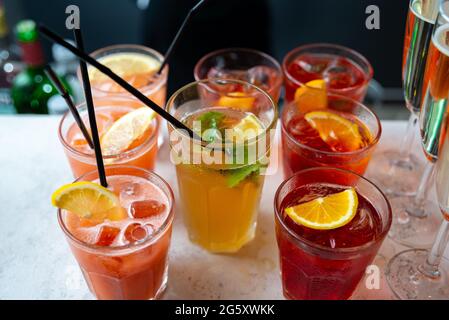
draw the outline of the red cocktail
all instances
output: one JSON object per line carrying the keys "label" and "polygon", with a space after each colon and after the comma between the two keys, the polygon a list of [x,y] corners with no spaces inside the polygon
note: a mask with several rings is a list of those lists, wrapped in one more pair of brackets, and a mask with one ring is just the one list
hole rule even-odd
{"label": "red cocktail", "polygon": [[318,89],[308,88],[312,93],[312,97],[316,93],[315,99],[320,95],[324,94],[324,104],[320,105],[310,104],[311,100],[304,96],[307,103],[303,104],[301,99],[285,106],[281,117],[284,173],[287,178],[300,170],[314,167],[329,166],[345,169],[360,174],[365,172],[373,151],[378,142],[381,135],[381,123],[375,114],[359,102],[342,96],[328,95]]}
{"label": "red cocktail", "polygon": [[362,55],[351,49],[341,46],[329,44],[312,44],[299,47],[289,52],[283,62],[283,69],[285,78],[286,102],[289,103],[294,100],[296,90],[311,81],[319,79],[325,80],[329,92],[346,96],[361,102],[364,98],[370,81],[373,75],[373,70],[369,62]]}
{"label": "red cocktail", "polygon": [[[349,299],[365,272],[366,267],[372,262],[390,227],[392,218],[390,205],[381,191],[374,185],[362,177],[348,171],[332,168],[315,168],[299,172],[281,185],[278,190],[275,197],[276,234],[280,255],[280,260],[284,297],[291,299]],[[357,212],[351,221],[343,226],[329,230],[318,230],[301,225],[294,221],[286,214],[285,209],[303,203],[343,191],[354,187],[358,200]]]}
{"label": "red cocktail", "polygon": [[[194,70],[194,76],[197,81],[209,79],[223,79],[244,81],[252,84],[269,93],[276,103],[279,99],[282,83],[282,69],[278,62],[270,56],[257,50],[241,48],[229,48],[215,51],[208,54],[198,61]],[[226,86],[221,85],[213,88],[222,94],[234,94],[236,98],[249,94],[245,91],[245,87],[237,84],[230,84]]]}

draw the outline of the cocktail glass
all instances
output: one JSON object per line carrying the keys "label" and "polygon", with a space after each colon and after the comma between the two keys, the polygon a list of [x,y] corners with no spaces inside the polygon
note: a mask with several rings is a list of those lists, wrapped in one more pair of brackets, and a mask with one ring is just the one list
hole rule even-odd
{"label": "cocktail glass", "polygon": [[[113,222],[108,220],[98,225],[94,225],[72,213],[64,210],[58,210],[58,219],[60,226],[79,265],[90,290],[95,297],[103,300],[132,299],[157,299],[163,292],[167,283],[168,252],[171,236],[173,216],[173,204],[174,200],[171,188],[163,179],[154,173],[140,168],[125,166],[108,166],[106,170],[109,188],[120,197],[120,203],[129,215],[123,220]],[[98,174],[96,170],[82,176],[75,181],[89,181],[98,182]]]}
{"label": "cocktail glass", "polygon": [[291,51],[285,56],[282,66],[284,74],[285,88],[285,99],[287,103],[293,102],[296,90],[313,80],[322,79],[326,82],[327,88],[330,93],[345,96],[361,102],[365,97],[369,83],[373,76],[373,68],[366,58],[359,53],[351,49],[338,45],[321,43],[323,44],[312,44],[301,46]]}
{"label": "cocktail glass", "polygon": [[[377,116],[369,109],[361,103],[346,97],[331,94],[327,96],[327,108],[307,110],[302,108],[302,100],[298,100],[287,105],[283,109],[281,118],[282,130],[282,149],[284,169],[284,174],[287,178],[296,172],[309,168],[326,166],[330,166],[344,169],[352,171],[361,175],[365,172],[374,150],[378,143],[381,135],[381,125]],[[336,151],[325,148],[311,140],[312,135],[317,135],[314,129],[310,128],[304,120],[304,116],[311,111],[320,111],[331,112],[344,117],[356,124],[364,139],[364,146],[359,149],[351,151]],[[308,88],[310,92],[320,94],[316,88]],[[304,101],[306,106],[307,97],[304,97]],[[319,137],[315,137],[320,141]]]}
{"label": "cocktail glass", "polygon": [[[302,170],[281,184],[276,193],[274,202],[276,234],[280,257],[280,263],[284,296],[289,299],[327,299],[331,300],[348,299],[352,294],[365,273],[366,268],[371,264],[388,232],[392,219],[391,208],[384,194],[372,183],[359,175],[348,171],[335,168],[326,168],[322,167]],[[328,188],[346,189],[350,187],[355,188],[359,198],[358,212],[351,222],[344,226],[333,230],[313,230],[306,227],[295,226],[291,219],[289,223],[285,212],[286,208],[297,204],[298,199],[309,201],[317,197],[317,189]]]}
{"label": "cocktail glass", "polygon": [[[181,200],[184,210],[184,218],[191,241],[212,252],[234,252],[253,239],[255,235],[258,208],[264,181],[263,171],[268,165],[268,157],[277,117],[277,107],[268,93],[251,84],[236,80],[223,80],[215,79],[191,83],[177,91],[167,102],[167,111],[175,117],[189,126],[199,113],[216,112],[222,114],[225,122],[232,118],[240,120],[249,117],[261,125],[262,132],[241,144],[226,140],[221,144],[211,146],[196,139],[192,140],[188,135],[169,124],[171,155],[175,164]],[[244,87],[244,95],[238,98],[222,93],[226,87],[236,85]],[[240,150],[242,157],[235,156],[239,153],[232,150]],[[209,156],[214,156],[213,160],[208,160]]]}
{"label": "cocktail glass", "polygon": [[[215,51],[208,54],[198,61],[194,69],[194,76],[196,81],[208,79],[230,79],[239,80],[251,83],[268,92],[275,101],[278,102],[282,83],[282,69],[278,62],[270,56],[257,50],[241,48],[228,48]],[[241,88],[235,86],[233,93],[240,92]]]}
{"label": "cocktail glass", "polygon": [[[96,170],[96,161],[94,150],[90,149],[86,141],[82,135],[71,113],[67,111],[59,123],[58,135],[66,155],[75,178],[79,177],[91,171]],[[103,155],[105,165],[130,165],[150,170],[154,169],[158,148],[158,143],[159,119],[155,117],[151,128],[135,146],[126,151],[113,155]],[[111,100],[107,98],[94,99],[96,119],[99,132],[100,138],[113,123],[121,117],[143,105],[137,105],[136,101],[124,98],[120,100],[120,104],[116,103],[111,104]],[[77,109],[86,126],[89,128],[89,124],[86,103],[78,105]]]}
{"label": "cocktail glass", "polygon": [[[119,75],[125,78],[129,83],[135,87],[151,100],[162,107],[166,104],[166,92],[168,72],[168,65],[163,70],[159,75],[154,72],[149,72],[133,74],[129,74],[125,67],[120,66],[119,68],[111,64],[110,68]],[[94,52],[90,55],[101,63],[105,63],[108,67],[107,59],[111,59],[111,56],[115,56],[136,55],[141,58],[146,59],[157,67],[163,62],[163,55],[152,49],[139,45],[127,45],[117,45],[105,47]],[[92,80],[92,72],[96,69],[89,67],[89,74],[91,78],[91,84],[92,94],[94,98],[105,98],[110,99],[111,105],[116,103],[121,106],[123,98],[127,103],[130,99],[137,105],[141,105],[141,102],[106,76],[102,76],[97,80],[95,76]],[[77,74],[80,75],[80,70]]]}

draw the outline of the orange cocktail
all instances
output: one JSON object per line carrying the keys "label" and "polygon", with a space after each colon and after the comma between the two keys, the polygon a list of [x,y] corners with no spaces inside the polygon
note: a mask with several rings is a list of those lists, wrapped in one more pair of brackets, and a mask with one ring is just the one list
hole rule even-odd
{"label": "orange cocktail", "polygon": [[[167,111],[203,137],[203,141],[193,140],[169,124],[171,153],[172,159],[175,163],[178,182],[184,217],[190,239],[210,252],[235,252],[254,238],[255,234],[259,204],[264,181],[264,172],[268,164],[271,138],[270,134],[276,123],[277,115],[276,105],[267,93],[248,83],[232,80],[206,80],[189,84],[173,95],[167,105]],[[238,97],[227,95],[222,89],[230,85],[239,85],[246,90]]]}
{"label": "orange cocktail", "polygon": [[[138,45],[116,45],[100,49],[92,53],[91,56],[109,68],[133,86],[158,105],[163,107],[166,100],[166,92],[168,72],[168,65],[159,75],[157,72],[163,60],[163,56],[158,52],[152,49]],[[93,98],[106,98],[110,100],[111,105],[116,104],[121,105],[124,99],[128,103],[128,99],[137,105],[141,105],[140,101],[138,100],[109,78],[93,67],[89,67],[89,76],[91,83]]]}
{"label": "orange cocktail", "polygon": [[[113,166],[106,169],[108,188],[117,198],[120,210],[120,217],[116,216],[112,219],[96,220],[88,217],[84,218],[70,211],[59,209],[58,214],[59,224],[65,234],[71,249],[82,271],[89,288],[96,298],[104,300],[131,299],[154,299],[160,296],[166,287],[167,277],[168,252],[171,236],[173,216],[173,194],[168,184],[161,178],[154,173],[134,167],[120,166]],[[94,171],[79,178],[77,182],[98,182],[98,173]],[[89,190],[85,189],[79,197],[79,202],[70,206],[83,205],[88,201],[84,197]]]}
{"label": "orange cocktail", "polygon": [[[111,105],[109,99],[96,99],[94,102],[97,125],[101,143],[105,166],[121,164],[132,165],[141,168],[150,170],[154,169],[158,147],[157,139],[158,135],[159,121],[152,110],[129,100],[122,100],[120,104]],[[90,148],[71,114],[67,112],[60,122],[58,134],[75,178],[96,169],[96,161],[94,150]],[[86,105],[81,103],[77,108],[83,121],[89,130],[89,124]],[[139,122],[146,119],[145,123]],[[137,117],[138,121],[132,119]]]}

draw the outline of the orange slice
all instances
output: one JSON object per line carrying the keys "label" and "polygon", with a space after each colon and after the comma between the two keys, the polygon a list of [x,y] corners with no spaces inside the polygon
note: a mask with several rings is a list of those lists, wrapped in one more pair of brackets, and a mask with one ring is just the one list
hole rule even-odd
{"label": "orange slice", "polygon": [[294,98],[296,104],[300,111],[304,113],[319,109],[325,109],[327,106],[327,93],[326,84],[324,80],[313,80],[306,83],[306,85],[300,87],[296,90]]}
{"label": "orange slice", "polygon": [[306,114],[304,118],[308,122],[310,126],[317,130],[322,140],[326,143],[333,149],[336,151],[342,151],[347,152],[357,150],[363,147],[363,139],[358,125],[343,117],[331,112],[325,111],[314,111]]}
{"label": "orange slice", "polygon": [[124,218],[126,214],[120,204],[119,198],[111,191],[94,182],[77,182],[65,185],[61,187],[52,194],[52,204],[56,207],[69,211],[77,215],[81,218],[88,219],[92,221],[104,221],[105,219],[114,220],[120,220]]}
{"label": "orange slice", "polygon": [[296,223],[313,229],[322,230],[326,230],[335,229],[343,226],[350,222],[353,219],[357,212],[358,200],[357,194],[353,188],[351,188],[341,192],[324,197],[320,197],[308,202],[303,203],[296,206],[287,208],[284,212]]}
{"label": "orange slice", "polygon": [[136,141],[143,137],[147,130],[152,126],[153,120],[156,114],[153,110],[145,106],[146,107],[141,107],[126,114],[113,123],[113,124],[101,138],[101,144],[103,155],[115,155],[127,150],[132,146],[134,146]]}
{"label": "orange slice", "polygon": [[222,96],[217,102],[218,106],[227,107],[228,107],[245,111],[251,110],[253,108],[255,100],[255,97],[248,96],[248,95],[242,92],[231,92],[226,95]]}

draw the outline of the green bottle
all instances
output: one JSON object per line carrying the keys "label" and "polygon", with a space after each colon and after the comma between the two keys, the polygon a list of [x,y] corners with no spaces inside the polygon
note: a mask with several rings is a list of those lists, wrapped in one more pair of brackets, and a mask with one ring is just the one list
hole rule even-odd
{"label": "green bottle", "polygon": [[[38,31],[35,22],[30,20],[23,20],[17,24],[16,30],[17,40],[22,52],[22,59],[26,66],[23,71],[15,77],[11,91],[12,100],[17,113],[49,114],[48,103],[50,98],[58,94],[56,89],[46,75],[44,71],[45,61],[42,47],[39,40]],[[61,79],[67,90],[71,93],[71,91],[64,79]]]}

